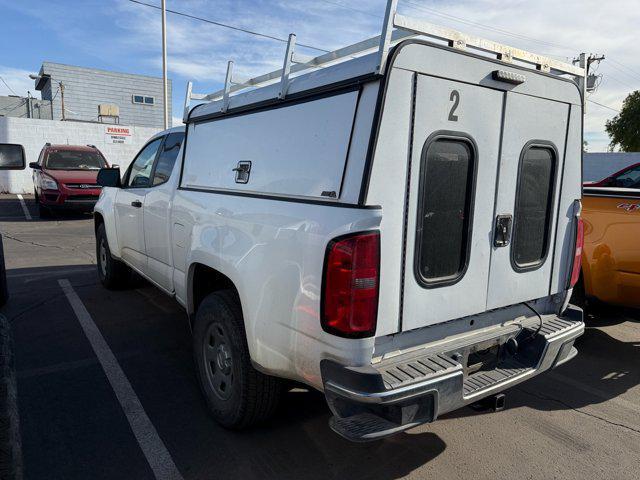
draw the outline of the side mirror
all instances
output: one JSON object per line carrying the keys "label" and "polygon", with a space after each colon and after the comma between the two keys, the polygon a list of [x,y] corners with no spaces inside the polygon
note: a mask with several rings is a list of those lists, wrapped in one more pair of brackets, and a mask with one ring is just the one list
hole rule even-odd
{"label": "side mirror", "polygon": [[121,188],[120,168],[101,168],[98,173],[97,178],[97,182],[99,186],[106,187],[110,187]]}
{"label": "side mirror", "polygon": [[41,166],[36,162],[30,162],[29,165],[29,167],[35,170],[41,170]]}
{"label": "side mirror", "polygon": [[0,170],[23,170],[25,167],[25,152],[23,146],[18,144],[0,144]]}

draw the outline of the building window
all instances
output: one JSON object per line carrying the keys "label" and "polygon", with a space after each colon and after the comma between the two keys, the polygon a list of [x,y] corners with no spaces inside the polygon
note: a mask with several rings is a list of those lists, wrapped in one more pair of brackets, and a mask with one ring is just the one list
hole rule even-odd
{"label": "building window", "polygon": [[155,98],[150,96],[137,95],[133,95],[132,97],[132,101],[134,104],[153,105],[155,104]]}

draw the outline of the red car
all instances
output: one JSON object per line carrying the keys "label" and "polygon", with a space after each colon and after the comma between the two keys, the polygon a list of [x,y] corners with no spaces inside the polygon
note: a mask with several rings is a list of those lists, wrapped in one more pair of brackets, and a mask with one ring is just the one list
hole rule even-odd
{"label": "red car", "polygon": [[617,172],[612,174],[604,179],[597,182],[585,182],[584,187],[606,187],[629,188],[640,188],[640,163],[636,163],[625,168]]}
{"label": "red car", "polygon": [[37,162],[33,162],[29,165],[33,170],[33,177],[35,197],[41,218],[50,216],[52,210],[65,209],[92,211],[101,191],[101,187],[97,183],[97,175],[99,170],[109,166],[103,155],[96,147],[91,145],[81,146],[45,144],[41,152]]}

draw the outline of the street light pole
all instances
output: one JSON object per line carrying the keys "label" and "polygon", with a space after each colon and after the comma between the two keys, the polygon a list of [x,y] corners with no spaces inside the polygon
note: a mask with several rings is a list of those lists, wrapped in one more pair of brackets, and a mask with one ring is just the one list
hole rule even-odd
{"label": "street light pole", "polygon": [[164,129],[167,129],[169,124],[168,101],[168,91],[167,68],[166,33],[166,0],[161,0],[162,18],[162,50],[163,72],[163,96],[164,118]]}

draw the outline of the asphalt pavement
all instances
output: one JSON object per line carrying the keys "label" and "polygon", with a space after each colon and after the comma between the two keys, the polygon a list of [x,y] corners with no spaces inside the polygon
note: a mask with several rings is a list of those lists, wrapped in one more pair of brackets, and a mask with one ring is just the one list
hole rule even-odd
{"label": "asphalt pavement", "polygon": [[0,230],[3,234],[11,299],[0,311],[11,320],[14,336],[25,475],[27,479],[323,479],[529,479],[640,479],[640,313],[609,308],[588,319],[588,329],[578,343],[579,356],[560,368],[507,391],[507,409],[496,413],[465,408],[426,425],[381,441],[353,445],[334,434],[328,426],[329,412],[322,394],[300,388],[287,393],[276,417],[266,425],[246,432],[230,432],[218,426],[208,414],[196,380],[192,358],[190,332],[185,314],[175,301],[141,280],[133,289],[114,292],[103,289],[95,272],[93,221],[89,215],[68,215],[40,221],[32,197],[24,196],[24,207],[15,195],[0,195]]}

